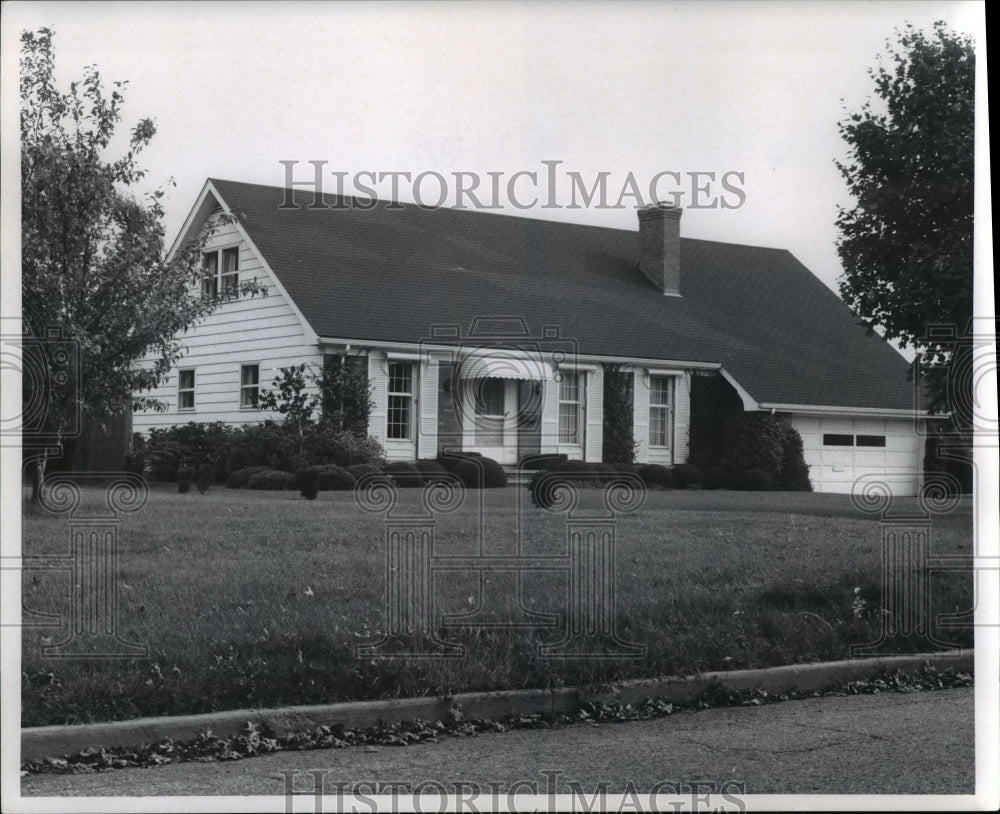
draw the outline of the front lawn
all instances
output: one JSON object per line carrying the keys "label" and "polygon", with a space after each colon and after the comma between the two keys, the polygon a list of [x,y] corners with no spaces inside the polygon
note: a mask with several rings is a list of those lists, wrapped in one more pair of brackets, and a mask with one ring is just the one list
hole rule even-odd
{"label": "front lawn", "polygon": [[[484,627],[441,631],[443,638],[466,645],[462,658],[356,659],[354,646],[377,641],[385,629],[385,526],[381,517],[361,511],[352,493],[329,492],[310,502],[291,492],[252,492],[215,487],[207,494],[178,495],[174,488],[154,484],[146,507],[122,518],[119,539],[120,630],[126,638],[150,644],[149,660],[55,659],[40,656],[41,643],[64,640],[66,628],[26,629],[23,636],[22,725],[31,726],[244,708],[482,690],[550,686],[847,658],[850,645],[876,640],[884,622],[881,601],[881,528],[878,518],[861,514],[846,496],[816,494],[652,491],[640,511],[617,520],[616,625],[620,638],[646,646],[645,656],[628,658],[544,658],[538,645],[559,641],[561,629]],[[435,554],[515,554],[520,496],[524,556],[566,556],[566,517],[531,507],[526,488],[470,491],[464,507],[436,518]],[[61,555],[69,552],[69,520],[29,507],[24,516],[24,555]],[[932,518],[930,546],[933,555],[972,554],[972,504],[966,498],[954,512]],[[68,616],[70,580],[66,572],[24,572],[24,607]],[[523,573],[522,598],[527,610],[566,614],[567,576],[558,570]],[[437,615],[473,610],[481,587],[475,572],[449,571],[433,577]],[[971,571],[936,574],[931,578],[930,614],[970,611],[973,603]],[[972,646],[972,627],[931,628],[936,638],[956,645]],[[884,652],[928,650],[925,640],[896,636]],[[401,490],[397,514],[420,510],[420,490]],[[596,490],[585,490],[579,511],[598,511],[602,505]],[[487,589],[514,585],[512,572],[492,572]],[[483,539],[478,538],[481,496]]]}

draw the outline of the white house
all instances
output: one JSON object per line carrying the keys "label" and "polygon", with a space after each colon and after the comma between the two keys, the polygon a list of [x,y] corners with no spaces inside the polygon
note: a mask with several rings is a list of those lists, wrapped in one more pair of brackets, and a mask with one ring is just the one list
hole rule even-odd
{"label": "white house", "polygon": [[366,365],[375,403],[369,427],[393,461],[434,457],[443,449],[475,450],[509,465],[533,453],[559,452],[590,461],[602,459],[603,378],[609,366],[632,375],[633,420],[639,462],[682,463],[688,455],[692,381],[699,376],[722,375],[748,410],[785,415],[802,435],[814,490],[847,493],[861,476],[883,480],[898,494],[914,494],[920,486],[924,424],[903,357],[878,336],[868,336],[846,305],[787,251],[680,238],[681,210],[658,205],[640,210],[638,232],[521,218],[498,214],[313,195],[309,192],[209,179],[175,242],[175,251],[213,224],[218,227],[206,246],[205,263],[215,287],[253,278],[267,285],[268,297],[245,297],[225,304],[182,337],[186,355],[154,396],[169,404],[167,412],[136,414],[135,430],[195,421],[260,422],[255,396],[284,367],[307,362],[319,367],[327,355],[347,353]]}

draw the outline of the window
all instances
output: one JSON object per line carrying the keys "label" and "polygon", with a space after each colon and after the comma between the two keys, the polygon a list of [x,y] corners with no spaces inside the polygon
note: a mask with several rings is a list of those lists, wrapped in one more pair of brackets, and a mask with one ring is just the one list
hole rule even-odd
{"label": "window", "polygon": [[848,434],[823,434],[823,444],[826,446],[854,446],[854,439],[852,435]]}
{"label": "window", "polygon": [[195,406],[195,373],[194,369],[186,369],[184,370],[179,370],[178,387],[178,410],[193,410]]}
{"label": "window", "polygon": [[572,444],[580,444],[581,386],[581,374],[570,372],[561,372],[561,378],[559,384],[559,443]]}
{"label": "window", "polygon": [[671,447],[672,437],[672,424],[674,380],[672,376],[651,376],[649,386],[649,443],[651,447],[660,447],[667,448]]}
{"label": "window", "polygon": [[413,365],[411,363],[389,363],[388,368],[388,396],[387,439],[406,440],[412,438]]}
{"label": "window", "polygon": [[258,364],[241,366],[240,390],[240,408],[256,408],[259,394],[259,374],[260,370]]}
{"label": "window", "polygon": [[856,445],[860,447],[886,447],[886,436],[882,435],[856,435]]}
{"label": "window", "polygon": [[203,257],[203,264],[202,295],[209,298],[213,298],[217,296],[220,290],[225,293],[238,287],[238,277],[239,247],[233,247],[218,251],[204,252]]}

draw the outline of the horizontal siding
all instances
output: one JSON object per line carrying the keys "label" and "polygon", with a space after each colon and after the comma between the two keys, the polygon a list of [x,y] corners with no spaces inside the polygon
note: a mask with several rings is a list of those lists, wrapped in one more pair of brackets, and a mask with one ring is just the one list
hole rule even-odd
{"label": "horizontal siding", "polygon": [[[254,409],[240,408],[240,369],[245,364],[260,364],[260,386],[266,390],[282,368],[305,363],[313,365],[318,373],[322,362],[322,355],[305,330],[297,314],[249,246],[242,242],[236,225],[226,224],[205,244],[208,250],[240,245],[239,282],[255,279],[266,286],[267,296],[244,297],[221,305],[212,313],[177,338],[184,354],[161,387],[149,394],[167,405],[167,411],[162,413],[149,411],[134,414],[134,430],[140,431],[190,422],[222,421],[235,424],[257,423],[271,416]],[[195,410],[178,411],[178,369],[195,369]]]}

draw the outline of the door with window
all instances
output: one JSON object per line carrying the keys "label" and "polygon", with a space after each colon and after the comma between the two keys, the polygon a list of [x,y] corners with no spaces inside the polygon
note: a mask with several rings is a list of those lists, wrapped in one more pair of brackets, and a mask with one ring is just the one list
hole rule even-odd
{"label": "door with window", "polygon": [[518,452],[518,400],[517,379],[490,378],[471,379],[465,382],[463,448],[468,451],[474,451],[505,464],[516,464]]}

